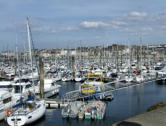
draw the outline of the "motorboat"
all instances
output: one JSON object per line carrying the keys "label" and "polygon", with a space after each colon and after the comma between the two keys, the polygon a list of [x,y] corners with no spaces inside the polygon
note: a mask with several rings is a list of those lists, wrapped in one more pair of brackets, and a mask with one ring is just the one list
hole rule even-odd
{"label": "motorboat", "polygon": [[79,113],[79,111],[83,103],[84,102],[78,101],[74,101],[76,102],[69,102],[67,106],[66,107],[62,109],[62,117],[65,118],[77,118],[77,117]]}
{"label": "motorboat", "polygon": [[93,102],[89,102],[87,105],[85,113],[85,119],[103,119],[105,114],[106,106],[106,104],[104,102],[100,101],[91,101]]}
{"label": "motorboat", "polygon": [[11,90],[12,86],[12,83],[14,82],[7,80],[4,80],[0,81],[0,90],[7,90],[7,91]]}
{"label": "motorboat", "polygon": [[82,94],[88,94],[100,92],[103,90],[104,90],[104,84],[101,77],[101,74],[88,74],[88,80],[86,81],[82,84],[81,83],[80,89]]}
{"label": "motorboat", "polygon": [[[61,87],[61,85],[56,84],[56,83],[53,78],[44,78],[44,95],[46,98],[54,96],[54,95],[58,94]],[[35,85],[35,92],[38,96],[40,93],[40,86],[39,83],[36,87]]]}

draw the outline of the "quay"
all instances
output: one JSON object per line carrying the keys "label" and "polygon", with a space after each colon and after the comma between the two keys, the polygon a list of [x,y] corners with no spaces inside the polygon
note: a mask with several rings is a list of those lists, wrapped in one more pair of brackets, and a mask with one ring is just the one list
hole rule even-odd
{"label": "quay", "polygon": [[112,125],[113,126],[165,126],[166,124],[166,118],[165,120],[166,114],[166,107],[162,107],[164,108],[161,108],[154,110],[150,112],[146,112],[142,114],[138,115],[134,117],[132,117],[123,121],[118,122]]}

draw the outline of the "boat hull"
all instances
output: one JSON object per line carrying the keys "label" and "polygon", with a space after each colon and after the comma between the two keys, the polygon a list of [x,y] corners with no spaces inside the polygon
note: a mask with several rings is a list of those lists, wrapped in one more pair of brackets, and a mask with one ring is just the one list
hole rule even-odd
{"label": "boat hull", "polygon": [[46,108],[45,107],[45,102],[43,99],[42,102],[41,100],[39,104],[41,105],[36,109],[31,111],[32,112],[26,113],[19,113],[19,111],[16,115],[14,114],[8,117],[7,118],[7,123],[11,126],[21,126],[25,125],[30,124],[36,121],[42,117],[44,116]]}

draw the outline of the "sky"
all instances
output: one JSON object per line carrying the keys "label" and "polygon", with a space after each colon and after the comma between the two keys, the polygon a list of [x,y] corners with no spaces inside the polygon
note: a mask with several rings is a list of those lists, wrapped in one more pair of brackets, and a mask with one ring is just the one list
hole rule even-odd
{"label": "sky", "polygon": [[166,44],[166,0],[0,0],[0,50],[15,49],[16,41],[18,41],[19,49],[28,48],[27,36],[26,27],[26,18],[29,17],[32,36],[34,42],[35,48],[43,49],[44,48],[48,49],[65,48],[74,48],[80,46],[105,46],[113,44],[137,45]]}

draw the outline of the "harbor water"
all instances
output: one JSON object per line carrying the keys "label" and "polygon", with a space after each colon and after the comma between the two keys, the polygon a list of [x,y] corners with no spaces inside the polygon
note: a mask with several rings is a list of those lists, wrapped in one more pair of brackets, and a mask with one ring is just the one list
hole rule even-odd
{"label": "harbor water", "polygon": [[[150,83],[135,85],[136,86],[126,87],[124,88],[113,92],[114,96],[114,100],[110,102],[107,102],[107,106],[105,116],[103,120],[88,120],[68,119],[63,119],[61,115],[61,110],[59,109],[47,109],[46,113],[44,117],[38,121],[30,125],[33,126],[109,126],[114,123],[142,113],[146,112],[148,108],[149,107],[153,105],[162,101],[162,102],[166,103],[166,85],[159,85],[155,83],[157,82],[148,82]],[[68,82],[59,82],[60,85],[61,83],[62,88],[60,89],[59,96],[62,97],[64,93],[69,91],[78,89],[80,83]],[[7,122],[0,122],[0,126],[7,126]]]}

